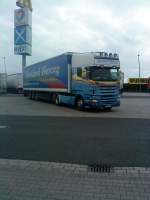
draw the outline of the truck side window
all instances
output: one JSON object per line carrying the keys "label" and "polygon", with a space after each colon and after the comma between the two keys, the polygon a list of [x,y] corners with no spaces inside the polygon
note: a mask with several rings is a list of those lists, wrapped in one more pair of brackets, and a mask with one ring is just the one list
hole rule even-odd
{"label": "truck side window", "polygon": [[77,75],[78,77],[82,77],[82,68],[80,67],[78,68],[77,69]]}

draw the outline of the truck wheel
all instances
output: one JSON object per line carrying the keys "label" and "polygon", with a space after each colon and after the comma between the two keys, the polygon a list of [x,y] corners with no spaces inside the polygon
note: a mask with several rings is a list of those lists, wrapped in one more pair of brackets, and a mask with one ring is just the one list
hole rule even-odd
{"label": "truck wheel", "polygon": [[32,99],[32,92],[30,91],[29,95],[29,99]]}
{"label": "truck wheel", "polygon": [[35,92],[33,90],[32,95],[32,100],[35,100]]}
{"label": "truck wheel", "polygon": [[23,96],[26,97],[28,96],[26,92],[24,90]]}
{"label": "truck wheel", "polygon": [[55,105],[59,105],[59,97],[60,96],[56,95],[55,100]]}
{"label": "truck wheel", "polygon": [[83,98],[79,97],[81,98],[77,98],[76,103],[76,108],[79,110],[83,110],[84,108],[84,102]]}
{"label": "truck wheel", "polygon": [[38,101],[39,101],[39,93],[37,91],[35,94],[35,100]]}
{"label": "truck wheel", "polygon": [[104,111],[108,111],[108,112],[112,110],[112,107],[107,107],[109,108],[104,108]]}
{"label": "truck wheel", "polygon": [[56,105],[59,105],[59,96],[57,94],[53,94],[52,97],[52,103]]}
{"label": "truck wheel", "polygon": [[51,103],[54,104],[55,104],[55,98],[56,94],[52,94],[51,97]]}

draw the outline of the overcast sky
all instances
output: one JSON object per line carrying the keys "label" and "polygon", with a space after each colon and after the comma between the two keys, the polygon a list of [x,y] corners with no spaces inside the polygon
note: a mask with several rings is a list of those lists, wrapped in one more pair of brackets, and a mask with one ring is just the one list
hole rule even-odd
{"label": "overcast sky", "polygon": [[[118,0],[32,0],[33,8],[33,52],[32,56],[27,58],[27,63],[31,64],[51,57],[69,51],[81,52],[88,51],[101,51],[116,52],[120,54],[121,65],[122,69],[125,73],[126,77],[134,77],[138,76],[137,54],[141,53],[141,59],[142,75],[146,77],[150,76],[150,0],[128,0],[124,1]],[[2,57],[6,55],[7,70],[9,74],[19,72],[21,71],[21,56],[14,55],[13,47],[14,18],[15,0],[0,0],[0,64],[0,71],[3,71],[3,62]]]}

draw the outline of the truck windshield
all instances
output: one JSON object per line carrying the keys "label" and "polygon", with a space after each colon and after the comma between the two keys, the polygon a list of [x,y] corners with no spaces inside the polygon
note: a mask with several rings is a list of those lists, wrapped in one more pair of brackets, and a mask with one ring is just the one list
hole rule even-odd
{"label": "truck windshield", "polygon": [[118,69],[114,68],[103,68],[97,67],[93,67],[89,69],[89,76],[91,77],[88,77],[92,80],[97,81],[117,81],[118,79]]}

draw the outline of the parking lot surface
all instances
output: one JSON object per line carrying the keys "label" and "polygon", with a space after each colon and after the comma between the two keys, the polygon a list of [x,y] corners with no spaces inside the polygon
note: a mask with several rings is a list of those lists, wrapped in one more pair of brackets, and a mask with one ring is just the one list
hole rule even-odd
{"label": "parking lot surface", "polygon": [[[81,112],[74,109],[63,106],[56,106],[49,103],[33,101],[18,95],[1,95],[0,98],[0,193],[0,199],[5,200],[47,200],[51,199],[56,200],[68,200],[72,199],[85,200],[150,200],[150,147],[150,97],[146,94],[127,94],[125,93],[121,101],[121,107],[115,108],[110,112],[105,112],[89,111]],[[100,169],[99,173],[91,171],[90,165],[96,166]],[[103,171],[104,167],[111,166],[110,174]]]}
{"label": "parking lot surface", "polygon": [[[76,110],[72,108],[69,108],[65,106],[56,106],[49,103],[48,102],[36,101],[29,100],[29,99],[22,96],[12,95],[8,95],[0,96],[0,103],[1,107],[0,111],[0,115],[10,115],[31,116],[52,116],[73,117],[86,117],[107,118],[137,118],[150,119],[150,98],[149,94],[141,94],[140,96],[130,93],[131,94],[125,94],[121,100],[121,107],[113,108],[111,112],[99,112],[89,111],[81,112]],[[137,96],[135,99],[135,95]]]}

